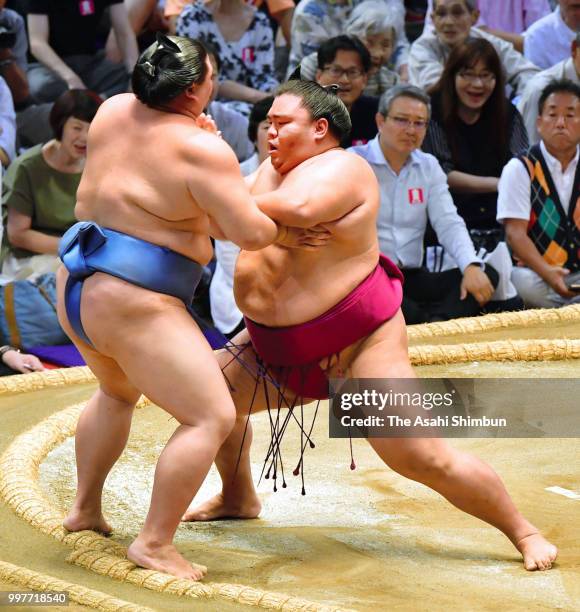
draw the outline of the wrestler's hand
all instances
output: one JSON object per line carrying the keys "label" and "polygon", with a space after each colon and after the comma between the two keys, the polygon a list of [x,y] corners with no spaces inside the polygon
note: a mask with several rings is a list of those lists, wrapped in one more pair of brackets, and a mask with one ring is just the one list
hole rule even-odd
{"label": "wrestler's hand", "polygon": [[281,227],[279,231],[278,236],[275,242],[288,248],[301,248],[305,250],[315,250],[327,244],[332,236],[332,234],[325,226],[318,225],[311,228]]}
{"label": "wrestler's hand", "polygon": [[216,124],[210,114],[201,113],[196,119],[196,123],[197,127],[221,137],[221,133],[218,129]]}
{"label": "wrestler's hand", "polygon": [[479,265],[468,265],[464,272],[460,290],[460,299],[463,300],[467,297],[467,294],[471,294],[482,307],[490,300],[494,291],[494,288],[488,276],[483,271]]}

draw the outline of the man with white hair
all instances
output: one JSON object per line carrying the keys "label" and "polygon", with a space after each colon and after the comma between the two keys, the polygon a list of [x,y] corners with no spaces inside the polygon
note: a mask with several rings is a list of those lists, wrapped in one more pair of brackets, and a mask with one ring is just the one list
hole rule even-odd
{"label": "man with white hair", "polygon": [[442,74],[445,63],[452,49],[464,42],[470,37],[485,38],[493,45],[499,56],[506,74],[506,80],[516,93],[521,93],[529,80],[540,70],[514,49],[513,45],[500,38],[474,27],[479,17],[479,11],[475,0],[434,0],[433,20],[434,30],[425,32],[412,44],[409,56],[409,74],[411,83],[420,87],[428,89],[436,83]]}

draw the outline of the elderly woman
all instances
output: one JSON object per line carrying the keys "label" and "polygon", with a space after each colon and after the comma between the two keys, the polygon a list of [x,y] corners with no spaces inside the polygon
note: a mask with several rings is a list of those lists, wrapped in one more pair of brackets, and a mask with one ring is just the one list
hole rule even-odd
{"label": "elderly woman", "polygon": [[[399,82],[399,75],[393,71],[389,67],[399,40],[399,33],[404,32],[404,10],[401,4],[382,0],[368,0],[355,7],[345,23],[344,30],[345,35],[355,36],[361,40],[370,53],[372,64],[368,74],[368,81],[364,91],[365,95],[378,97],[391,87]],[[317,69],[317,53],[312,53],[301,60],[301,78],[314,81]]]}
{"label": "elderly woman", "polygon": [[3,203],[7,210],[7,218],[4,239],[3,251],[9,251],[3,261],[2,276],[5,281],[25,278],[46,272],[54,271],[58,265],[57,251],[59,240],[66,230],[76,222],[74,212],[76,193],[84,166],[86,154],[86,143],[89,126],[101,102],[100,98],[90,91],[72,89],[62,94],[55,102],[50,115],[50,123],[55,137],[45,144],[31,148],[12,163],[5,176]]}
{"label": "elderly woman", "polygon": [[220,81],[218,99],[236,101],[231,106],[248,116],[252,104],[268,96],[270,91],[279,84],[274,74],[274,44],[272,28],[266,14],[257,10],[243,0],[212,0],[208,2],[197,0],[184,8],[177,22],[177,35],[205,41],[211,44],[219,57],[221,65]]}

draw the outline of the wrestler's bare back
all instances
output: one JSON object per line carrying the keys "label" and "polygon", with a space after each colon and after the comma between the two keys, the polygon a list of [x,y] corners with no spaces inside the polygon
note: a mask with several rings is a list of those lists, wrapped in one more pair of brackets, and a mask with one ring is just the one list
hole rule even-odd
{"label": "wrestler's bare back", "polygon": [[[77,194],[76,216],[170,249],[204,265],[214,255],[209,235],[214,230],[245,248],[260,248],[272,241],[276,234],[276,225],[258,210],[243,180],[235,154],[219,137],[196,125],[196,118],[175,112],[155,110],[144,105],[131,93],[110,98],[102,105],[89,130],[87,162]],[[83,316],[91,329],[90,317],[98,322],[113,311],[119,316],[122,325],[139,324],[139,315],[150,316],[152,312],[164,312],[169,308],[185,309],[183,303],[175,297],[143,289],[110,275],[97,273],[85,281],[83,292]],[[100,324],[92,325],[94,345],[108,354],[111,342],[117,341],[117,335],[104,332]],[[61,323],[74,340],[78,340],[68,325],[66,314],[61,308]],[[62,293],[68,273],[62,268],[59,272],[59,286]]]}
{"label": "wrestler's bare back", "polygon": [[[324,191],[326,201],[318,203],[331,209],[337,193],[349,189],[352,194],[352,205],[349,211],[336,222],[337,216],[331,212],[316,223],[327,222],[333,238],[324,246],[313,250],[286,247],[274,244],[258,251],[242,251],[237,262],[234,288],[236,300],[243,313],[256,321],[269,326],[292,325],[313,319],[331,308],[347,295],[368,276],[377,263],[379,254],[376,230],[376,218],[379,202],[378,186],[372,170],[360,157],[340,149],[335,148],[304,161],[282,177],[267,160],[261,165],[251,188],[251,193],[257,196],[280,189],[293,193],[303,193],[310,185],[331,182]],[[336,185],[336,173],[331,170],[338,165],[341,169],[340,183]]]}
{"label": "wrestler's bare back", "polygon": [[93,220],[99,224],[169,248],[205,265],[212,258],[212,247],[209,238],[209,217],[197,204],[189,187],[207,179],[196,175],[196,154],[202,156],[208,145],[215,146],[217,137],[197,127],[193,119],[181,114],[152,109],[139,102],[132,94],[123,94],[107,100],[91,125],[88,143],[89,154],[77,195],[76,215],[79,220]]}

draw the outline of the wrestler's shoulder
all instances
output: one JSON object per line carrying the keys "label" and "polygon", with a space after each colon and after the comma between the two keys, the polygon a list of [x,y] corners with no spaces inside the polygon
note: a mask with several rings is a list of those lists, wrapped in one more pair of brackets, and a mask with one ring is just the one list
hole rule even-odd
{"label": "wrestler's shoulder", "polygon": [[192,158],[209,163],[218,162],[222,164],[228,162],[235,165],[239,168],[235,154],[229,145],[220,137],[212,133],[192,125],[189,129],[180,133],[183,143],[187,145],[187,152]]}
{"label": "wrestler's shoulder", "polygon": [[99,113],[108,112],[117,112],[128,108],[137,103],[137,99],[134,94],[128,93],[121,93],[123,94],[118,94],[104,100],[99,109]]}
{"label": "wrestler's shoulder", "polygon": [[103,101],[99,108],[94,120],[91,125],[94,131],[103,127],[106,129],[112,127],[112,125],[121,123],[126,124],[133,114],[134,110],[139,103],[133,94],[126,93],[113,96]]}
{"label": "wrestler's shoulder", "polygon": [[360,156],[351,151],[339,147],[328,150],[320,156],[327,160],[339,160],[345,163],[357,164],[361,161],[365,162]]}
{"label": "wrestler's shoulder", "polygon": [[324,165],[333,170],[333,174],[340,175],[350,179],[351,175],[357,173],[372,171],[366,161],[358,155],[340,148],[330,150],[319,156],[319,163]]}

